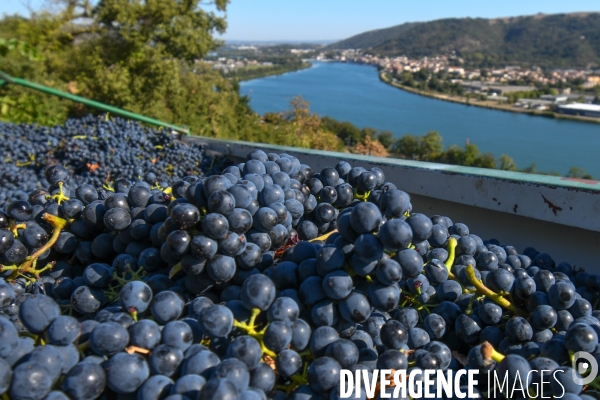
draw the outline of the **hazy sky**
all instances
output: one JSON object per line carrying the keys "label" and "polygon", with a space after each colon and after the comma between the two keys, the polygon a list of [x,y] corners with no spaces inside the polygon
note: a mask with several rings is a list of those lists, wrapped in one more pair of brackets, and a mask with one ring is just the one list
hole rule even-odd
{"label": "hazy sky", "polygon": [[[365,31],[392,26],[406,22],[423,21],[454,17],[482,17],[486,18],[544,13],[560,13],[582,11],[600,11],[600,0],[504,0],[500,1],[478,0],[422,0],[418,1],[392,0],[361,1],[353,0],[303,0],[299,1],[281,0],[232,0],[227,9],[228,29],[223,38],[233,40],[327,40],[342,39]],[[28,14],[24,5],[28,2],[35,7],[46,0],[0,0],[0,13],[15,13]]]}

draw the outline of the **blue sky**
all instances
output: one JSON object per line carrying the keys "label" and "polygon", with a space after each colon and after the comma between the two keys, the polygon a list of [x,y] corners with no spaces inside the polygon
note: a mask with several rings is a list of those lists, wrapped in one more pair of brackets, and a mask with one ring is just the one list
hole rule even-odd
{"label": "blue sky", "polygon": [[[379,0],[375,1],[363,0],[303,0],[299,1],[281,0],[232,0],[227,9],[228,31],[222,38],[233,40],[294,40],[327,40],[342,39],[365,31],[392,26],[406,22],[421,21],[455,17],[480,17],[487,18],[545,13],[560,13],[582,11],[600,11],[600,0],[505,0],[501,1],[479,0],[423,0],[417,1],[395,0]],[[14,13],[27,14],[27,9],[23,4],[28,2],[35,7],[49,0],[0,0],[0,13]]]}

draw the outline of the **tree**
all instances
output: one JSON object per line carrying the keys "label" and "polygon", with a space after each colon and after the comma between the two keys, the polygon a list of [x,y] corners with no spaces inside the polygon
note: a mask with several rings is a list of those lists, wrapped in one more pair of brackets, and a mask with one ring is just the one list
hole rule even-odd
{"label": "tree", "polygon": [[473,166],[481,168],[495,169],[496,165],[496,161],[493,154],[489,153],[484,153],[476,158]]}
{"label": "tree", "polygon": [[567,177],[579,179],[587,179],[592,180],[594,179],[592,175],[588,173],[583,169],[582,168],[574,166],[570,168],[568,174],[567,172]]}
{"label": "tree", "polygon": [[321,119],[321,121],[323,128],[335,134],[349,147],[353,146],[357,143],[362,139],[363,135],[360,129],[353,124],[349,122],[341,122],[327,116],[326,116]]}
{"label": "tree", "polygon": [[377,139],[385,148],[389,148],[392,144],[394,140],[393,132],[389,131],[382,131],[377,134]]}
{"label": "tree", "polygon": [[464,152],[459,146],[455,145],[451,145],[443,154],[440,160],[445,163],[457,165],[462,165],[464,158]]}
{"label": "tree", "polygon": [[443,151],[443,139],[440,134],[436,131],[430,131],[420,138],[419,149],[419,155],[421,159],[426,160],[435,160],[440,156]]}
{"label": "tree", "polygon": [[264,131],[259,140],[263,142],[270,143],[283,144],[291,146],[336,151],[341,151],[345,148],[343,142],[333,133],[325,129],[321,122],[321,118],[316,114],[311,113],[309,107],[309,103],[300,96],[296,96],[290,103],[290,109],[284,113],[272,113],[265,115],[263,127]]}
{"label": "tree", "polygon": [[[29,20],[13,16],[2,20],[2,35],[14,33],[16,37],[37,47],[45,58],[44,62],[33,65],[15,60],[2,67],[9,73],[63,90],[70,89],[80,95],[166,121],[189,126],[193,133],[226,138],[251,139],[258,137],[259,126],[257,117],[249,113],[249,109],[239,95],[235,83],[222,78],[218,73],[203,65],[194,65],[192,61],[219,45],[212,35],[225,29],[225,18],[202,9],[203,2],[199,0],[132,1],[128,0],[101,0],[94,8],[85,0],[57,0],[56,13],[38,12]],[[55,108],[59,105],[67,111],[53,113],[58,116],[54,123],[64,122],[65,117],[93,113],[97,110],[35,93],[28,89],[9,87],[0,89],[0,96],[8,96],[13,100],[23,96],[26,91],[32,106],[23,108],[34,110],[39,98],[52,104]],[[215,4],[218,10],[225,11],[227,0],[217,0]],[[30,117],[42,124],[33,111]]]}
{"label": "tree", "polygon": [[354,153],[373,156],[386,157],[388,156],[388,152],[386,149],[379,141],[375,140],[370,136],[366,135],[363,140],[356,145],[353,150]]}
{"label": "tree", "polygon": [[366,127],[361,130],[361,133],[362,137],[361,139],[365,137],[368,136],[374,140],[377,135],[378,130],[370,127]]}
{"label": "tree", "polygon": [[[120,43],[120,49],[131,53],[139,51],[140,47],[155,47],[169,57],[191,62],[202,57],[222,43],[212,36],[215,32],[224,33],[226,28],[225,18],[201,9],[205,4],[203,0],[188,0],[184,1],[174,0],[146,1],[142,2],[127,0],[101,0],[94,10],[93,16],[103,38]],[[214,0],[210,3],[220,12],[225,12],[228,0]]]}
{"label": "tree", "polygon": [[393,152],[410,159],[418,158],[419,154],[419,140],[415,135],[406,134],[401,138],[396,141],[392,146]]}
{"label": "tree", "polygon": [[479,150],[476,145],[470,143],[465,146],[464,154],[463,152],[463,157],[464,157],[462,162],[461,165],[468,166],[474,166],[478,157],[479,157]]}
{"label": "tree", "polygon": [[[66,110],[63,104],[45,96],[38,96],[30,90],[19,87],[10,86],[0,90],[0,120],[18,123],[35,123],[50,125],[54,125],[61,122],[66,116]],[[8,39],[0,37],[0,67],[9,74],[26,67],[37,77],[49,77],[43,73],[42,62],[44,58],[37,48],[24,41],[14,38]]]}
{"label": "tree", "polygon": [[[498,169],[510,171],[518,171],[517,165],[516,164],[513,159],[509,156],[504,154],[503,153],[498,161]],[[533,164],[533,168],[535,169],[535,167]]]}
{"label": "tree", "polygon": [[522,172],[529,173],[537,173],[536,168],[536,163],[532,163],[531,165],[522,169]]}

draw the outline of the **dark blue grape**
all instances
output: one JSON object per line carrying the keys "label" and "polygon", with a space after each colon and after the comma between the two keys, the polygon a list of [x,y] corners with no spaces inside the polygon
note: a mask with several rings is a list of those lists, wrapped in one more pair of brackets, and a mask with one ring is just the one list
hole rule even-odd
{"label": "dark blue grape", "polygon": [[355,291],[346,298],[339,302],[339,310],[340,314],[346,321],[351,322],[361,323],[367,320],[371,313],[371,308],[368,300],[366,296]]}
{"label": "dark blue grape", "polygon": [[169,394],[172,387],[174,383],[170,378],[160,375],[154,375],[149,378],[138,390],[138,399],[159,399],[166,398]]}
{"label": "dark blue grape", "polygon": [[341,367],[339,363],[334,359],[330,357],[321,357],[311,363],[308,369],[308,378],[310,387],[317,392],[323,392],[332,388],[336,385],[339,385],[340,379],[339,379]]}
{"label": "dark blue grape", "polygon": [[21,305],[19,309],[19,318],[28,331],[36,334],[41,333],[60,315],[60,308],[52,298],[44,295],[34,295],[28,297]]}
{"label": "dark blue grape", "polygon": [[68,316],[58,316],[50,325],[47,330],[48,341],[52,344],[61,346],[65,346],[72,343],[79,338],[81,332],[80,323],[75,318]]}
{"label": "dark blue grape", "polygon": [[199,400],[237,400],[239,392],[234,383],[228,379],[220,378],[214,378],[207,381],[200,393]]}
{"label": "dark blue grape", "polygon": [[5,357],[10,357],[11,353],[16,350],[19,344],[19,338],[18,333],[15,327],[12,322],[4,318],[0,318],[0,357],[7,358]]}
{"label": "dark blue grape", "polygon": [[15,400],[38,399],[42,399],[50,392],[53,383],[51,377],[48,373],[47,369],[34,361],[30,361],[19,364],[13,371],[13,377],[9,392],[10,398]]}
{"label": "dark blue grape", "polygon": [[358,234],[371,233],[378,230],[382,220],[382,216],[377,206],[368,202],[363,202],[355,206],[350,213],[350,222],[352,227]]}
{"label": "dark blue grape", "polygon": [[262,356],[262,352],[260,344],[257,340],[249,336],[240,336],[235,339],[227,348],[226,356],[229,357],[235,358],[243,362],[249,370],[253,370],[259,363]]}
{"label": "dark blue grape", "polygon": [[598,336],[592,327],[583,323],[574,323],[569,328],[566,333],[564,341],[567,349],[574,352],[583,351],[590,353],[594,351],[598,343]]}
{"label": "dark blue grape", "polygon": [[271,280],[267,276],[258,274],[250,276],[244,283],[242,286],[241,298],[245,306],[249,309],[258,308],[264,311],[270,307],[275,298],[275,286]]}
{"label": "dark blue grape", "polygon": [[162,291],[154,296],[151,301],[149,309],[156,321],[161,324],[165,324],[178,318],[182,314],[185,303],[184,302],[180,295],[172,291]]}
{"label": "dark blue grape", "polygon": [[117,393],[133,393],[147,380],[150,374],[149,368],[147,362],[140,356],[136,354],[121,353],[116,354],[107,361],[104,366],[107,378],[107,387]]}

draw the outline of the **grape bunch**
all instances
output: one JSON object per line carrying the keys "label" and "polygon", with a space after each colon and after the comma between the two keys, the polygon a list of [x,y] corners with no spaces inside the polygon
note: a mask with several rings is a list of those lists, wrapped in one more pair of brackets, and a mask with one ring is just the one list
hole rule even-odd
{"label": "grape bunch", "polygon": [[[8,202],[0,213],[0,394],[10,399],[278,399],[340,399],[340,371],[407,370],[480,370],[476,392],[487,399],[511,397],[489,386],[488,374],[507,375],[511,386],[519,374],[527,388],[522,396],[589,400],[600,394],[600,379],[584,386],[574,382],[573,353],[584,351],[600,360],[600,309],[600,277],[564,262],[556,263],[549,255],[528,247],[521,252],[494,239],[484,240],[447,216],[422,214],[406,192],[387,181],[382,169],[353,166],[344,161],[316,172],[292,155],[252,150],[243,163],[223,167],[217,175],[186,174],[162,186],[148,181],[146,171],[115,180],[108,191],[104,182],[81,181],[60,163],[42,170],[47,187],[32,189],[25,198]],[[355,391],[350,397],[367,399],[365,391]]]}
{"label": "grape bunch", "polygon": [[201,146],[194,144],[185,144],[167,132],[147,128],[137,123],[120,118],[88,116],[80,119],[69,119],[63,126],[51,127],[40,127],[35,125],[0,123],[0,138],[3,142],[0,153],[0,208],[14,200],[27,200],[29,192],[38,189],[45,189],[50,185],[43,174],[47,167],[54,164],[60,164],[69,170],[71,175],[68,181],[64,182],[66,188],[74,189],[81,184],[90,184],[98,188],[104,186],[110,190],[112,182],[122,178],[131,180],[143,178],[148,183],[166,188],[173,182],[191,174],[197,175],[208,171],[213,160],[205,156]]}

